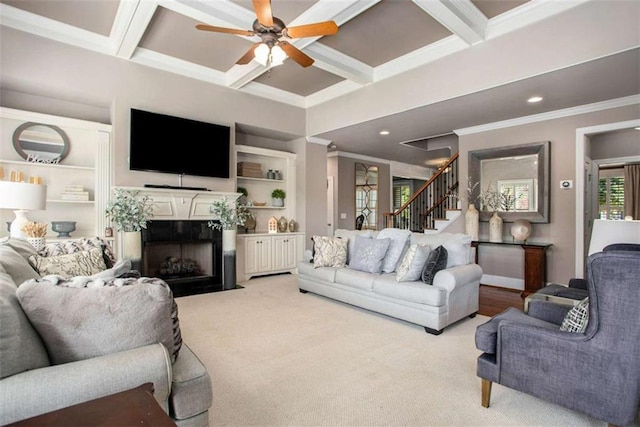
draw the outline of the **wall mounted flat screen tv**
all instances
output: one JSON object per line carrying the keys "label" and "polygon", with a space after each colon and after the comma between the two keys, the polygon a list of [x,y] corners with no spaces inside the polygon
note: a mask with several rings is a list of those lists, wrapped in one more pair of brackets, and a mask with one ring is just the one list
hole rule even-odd
{"label": "wall mounted flat screen tv", "polygon": [[229,178],[230,160],[230,127],[150,112],[132,108],[130,119],[130,147],[129,166],[130,170],[192,175],[196,176],[220,178]]}

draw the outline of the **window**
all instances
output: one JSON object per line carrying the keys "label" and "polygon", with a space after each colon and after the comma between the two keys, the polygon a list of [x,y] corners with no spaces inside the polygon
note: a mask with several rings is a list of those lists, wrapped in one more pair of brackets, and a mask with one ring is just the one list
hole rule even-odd
{"label": "window", "polygon": [[599,219],[615,219],[620,220],[624,219],[624,168],[604,168],[599,170],[598,189],[599,187]]}
{"label": "window", "polygon": [[[408,201],[411,195],[411,185],[406,180],[401,183],[395,183],[393,187],[393,211],[398,210],[402,205]],[[399,220],[401,224],[400,228],[407,228],[410,221],[411,209],[406,209],[402,212],[401,212]]]}
{"label": "window", "polygon": [[356,217],[362,214],[364,217],[363,230],[371,229],[376,231],[377,227],[377,201],[378,179],[378,170],[377,166],[370,166],[358,163],[355,163],[355,211]]}

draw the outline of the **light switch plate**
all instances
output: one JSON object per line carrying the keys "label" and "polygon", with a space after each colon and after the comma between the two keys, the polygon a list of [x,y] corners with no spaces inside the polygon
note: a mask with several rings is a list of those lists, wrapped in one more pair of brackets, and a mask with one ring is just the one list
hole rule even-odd
{"label": "light switch plate", "polygon": [[340,216],[341,219],[345,219],[347,218],[347,214],[345,213],[341,213]]}

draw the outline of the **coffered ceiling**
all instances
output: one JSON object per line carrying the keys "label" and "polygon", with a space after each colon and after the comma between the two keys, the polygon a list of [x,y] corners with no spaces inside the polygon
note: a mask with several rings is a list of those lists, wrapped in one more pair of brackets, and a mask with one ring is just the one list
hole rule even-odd
{"label": "coffered ceiling", "polygon": [[290,0],[272,0],[272,12],[289,26],[332,20],[339,24],[339,32],[331,36],[295,39],[290,42],[316,60],[311,67],[303,68],[291,60],[270,70],[252,61],[246,65],[234,64],[258,39],[253,37],[199,31],[194,27],[199,23],[248,30],[256,17],[250,0],[1,0],[2,24],[60,41],[194,78],[302,107],[315,105],[375,82],[401,73],[483,41],[489,35],[513,30],[571,8],[580,2],[560,2],[554,7],[540,7],[541,0]]}
{"label": "coffered ceiling", "polygon": [[[440,59],[473,50],[475,59],[488,41],[530,28],[588,3],[604,3],[608,0],[272,0],[272,13],[290,27],[333,19],[339,27],[338,34],[323,37],[294,39],[289,41],[316,61],[306,69],[291,60],[269,70],[253,61],[246,65],[234,64],[259,38],[200,31],[194,27],[199,23],[244,30],[250,30],[256,17],[251,0],[0,0],[0,23],[5,26],[117,58],[302,108],[316,109],[332,105],[331,101],[391,78],[399,78],[417,68],[435,64]],[[263,130],[237,122],[239,132],[281,139],[309,136],[335,144],[339,150],[408,163],[427,165],[440,160],[442,149],[430,154],[419,144],[404,143],[488,123],[640,94],[640,48],[636,47],[516,81],[508,81],[471,93],[335,129],[328,128],[316,135],[280,135],[276,129]],[[527,106],[526,96],[545,91],[545,102]],[[553,46],[542,46],[531,54],[553,54]],[[391,130],[391,136],[378,135],[381,129]],[[446,139],[436,147],[452,145]]]}

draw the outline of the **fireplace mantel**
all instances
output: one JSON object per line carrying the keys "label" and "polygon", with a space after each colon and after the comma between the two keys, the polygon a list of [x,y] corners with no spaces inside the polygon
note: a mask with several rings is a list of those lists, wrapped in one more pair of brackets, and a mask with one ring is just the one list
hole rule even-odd
{"label": "fireplace mantel", "polygon": [[148,196],[153,200],[154,208],[154,214],[153,219],[162,220],[202,220],[215,219],[210,211],[211,203],[220,199],[226,196],[231,206],[235,205],[237,199],[242,194],[234,192],[202,191],[170,188],[129,187],[121,186],[116,188],[131,191],[137,191],[139,196]]}

